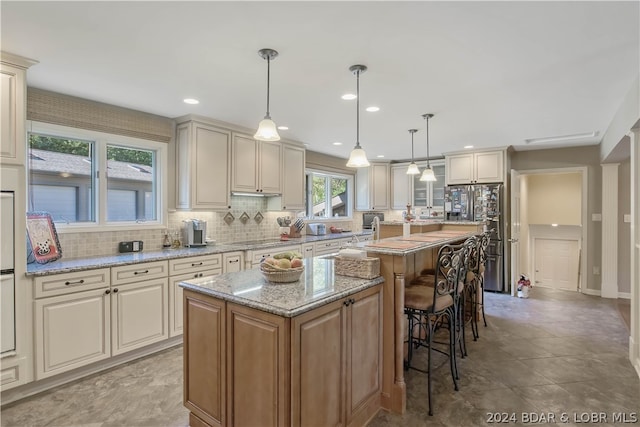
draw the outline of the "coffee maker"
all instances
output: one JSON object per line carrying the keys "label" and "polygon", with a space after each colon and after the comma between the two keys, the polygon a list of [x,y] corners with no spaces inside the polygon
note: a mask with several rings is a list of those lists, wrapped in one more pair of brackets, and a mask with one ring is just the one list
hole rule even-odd
{"label": "coffee maker", "polygon": [[206,246],[206,221],[194,219],[184,220],[185,225],[183,229],[183,241],[185,246],[190,247],[199,247]]}

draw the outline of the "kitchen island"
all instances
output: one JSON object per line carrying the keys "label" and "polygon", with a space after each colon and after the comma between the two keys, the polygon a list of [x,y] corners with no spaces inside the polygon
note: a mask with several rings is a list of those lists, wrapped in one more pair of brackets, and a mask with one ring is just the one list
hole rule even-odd
{"label": "kitchen island", "polygon": [[249,270],[181,282],[184,292],[184,404],[190,411],[190,426],[249,426],[366,425],[380,408],[382,380],[382,278],[362,279],[336,275],[333,260],[317,257],[304,260],[305,270],[299,281],[287,284],[274,284],[265,280],[259,269]]}

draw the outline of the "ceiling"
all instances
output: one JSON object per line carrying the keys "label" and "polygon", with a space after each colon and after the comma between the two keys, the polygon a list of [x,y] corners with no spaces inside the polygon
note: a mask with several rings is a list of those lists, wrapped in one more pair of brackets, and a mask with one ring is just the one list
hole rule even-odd
{"label": "ceiling", "polygon": [[[408,159],[411,155],[410,128],[420,129],[415,136],[415,157],[426,157],[426,126],[421,114],[432,113],[429,135],[432,157],[470,145],[477,149],[513,145],[517,150],[599,143],[637,75],[640,62],[639,24],[640,6],[639,2],[401,2],[397,1],[375,2],[149,2],[1,2],[1,50],[40,61],[29,70],[27,85],[169,117],[197,114],[255,129],[266,112],[266,62],[256,52],[262,48],[274,48],[281,54],[271,62],[271,115],[276,124],[289,126],[280,136],[306,143],[308,149],[346,158],[356,141],[356,102],[341,100],[342,94],[356,91],[356,77],[347,69],[354,64],[365,64],[369,70],[360,76],[360,141],[370,160],[381,154],[388,160]],[[595,137],[549,144],[525,144],[525,139],[595,132]],[[188,105],[182,102],[187,96],[199,99],[200,105]],[[365,106],[380,106],[378,113],[364,112]]]}

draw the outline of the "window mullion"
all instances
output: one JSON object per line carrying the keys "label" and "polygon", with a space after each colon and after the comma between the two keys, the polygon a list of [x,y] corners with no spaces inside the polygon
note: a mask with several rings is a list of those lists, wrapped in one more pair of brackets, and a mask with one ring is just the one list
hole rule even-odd
{"label": "window mullion", "polygon": [[331,218],[333,216],[332,205],[331,182],[331,178],[332,177],[329,176],[325,177],[325,196],[326,212],[326,216],[327,218]]}
{"label": "window mullion", "polygon": [[97,159],[96,163],[97,167],[97,174],[96,172],[97,182],[96,189],[98,194],[96,196],[97,212],[98,224],[102,225],[106,225],[107,221],[107,184],[108,180],[107,173],[108,175],[107,162],[107,146],[104,140],[101,139],[96,141],[96,145]]}

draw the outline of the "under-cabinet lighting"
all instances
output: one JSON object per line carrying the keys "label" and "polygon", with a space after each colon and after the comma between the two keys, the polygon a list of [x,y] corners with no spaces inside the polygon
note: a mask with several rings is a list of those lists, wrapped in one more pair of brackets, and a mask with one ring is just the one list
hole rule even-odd
{"label": "under-cabinet lighting", "polygon": [[552,223],[551,225],[552,227],[556,227],[559,225],[556,223]]}

